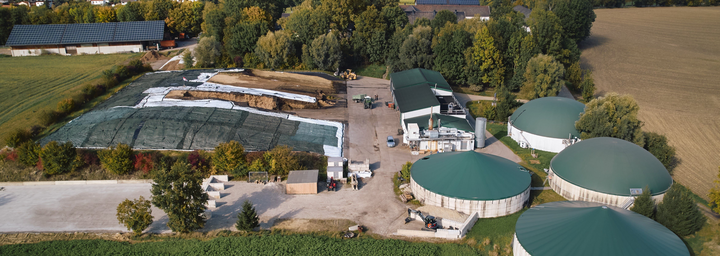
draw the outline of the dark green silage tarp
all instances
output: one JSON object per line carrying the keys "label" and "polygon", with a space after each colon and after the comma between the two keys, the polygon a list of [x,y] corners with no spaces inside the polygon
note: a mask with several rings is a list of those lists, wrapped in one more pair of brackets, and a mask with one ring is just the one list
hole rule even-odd
{"label": "dark green silage tarp", "polygon": [[79,147],[105,148],[120,143],[127,144],[136,149],[172,149],[193,150],[198,149],[209,150],[221,143],[233,140],[240,142],[248,151],[258,151],[269,150],[278,145],[287,145],[298,151],[306,151],[324,154],[323,145],[338,146],[337,127],[288,120],[284,118],[251,113],[246,111],[216,108],[192,107],[166,107],[132,108],[146,96],[143,92],[149,88],[158,87],[195,86],[202,84],[195,82],[183,82],[182,78],[195,79],[202,73],[213,73],[217,70],[190,70],[188,71],[146,74],[114,95],[91,111],[82,115],[41,140],[42,145],[52,141],[69,141]]}
{"label": "dark green silage tarp", "polygon": [[585,105],[575,100],[562,97],[545,97],[536,99],[524,104],[516,110],[510,118],[513,126],[523,131],[542,136],[553,138],[569,139],[570,135],[574,137],[581,137],[575,127],[575,123],[584,111]]}

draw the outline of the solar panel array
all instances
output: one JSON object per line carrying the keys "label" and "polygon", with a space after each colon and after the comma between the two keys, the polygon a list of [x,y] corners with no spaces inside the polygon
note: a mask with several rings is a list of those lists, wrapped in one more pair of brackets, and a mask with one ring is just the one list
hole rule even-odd
{"label": "solar panel array", "polygon": [[36,45],[71,44],[98,43],[141,41],[158,41],[163,40],[165,23],[164,21],[147,21],[102,23],[70,24],[32,25],[15,25],[6,43],[6,46]]}
{"label": "solar panel array", "polygon": [[416,5],[443,5],[447,4],[447,0],[416,0]]}
{"label": "solar panel array", "polygon": [[453,5],[480,5],[479,1],[477,0],[448,0],[448,4]]}

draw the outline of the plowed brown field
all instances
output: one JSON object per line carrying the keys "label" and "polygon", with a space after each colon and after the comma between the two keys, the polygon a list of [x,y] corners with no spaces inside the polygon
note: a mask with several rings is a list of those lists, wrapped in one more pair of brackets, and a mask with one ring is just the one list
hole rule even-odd
{"label": "plowed brown field", "polygon": [[640,119],[645,122],[644,130],[665,134],[676,149],[680,162],[673,172],[675,180],[688,187],[697,194],[706,198],[720,167],[720,7],[665,7],[661,8],[635,8],[595,10],[597,18],[593,25],[591,37],[580,45],[583,51],[581,60],[583,67],[592,69],[599,96],[608,92],[626,93],[633,95],[640,105]]}

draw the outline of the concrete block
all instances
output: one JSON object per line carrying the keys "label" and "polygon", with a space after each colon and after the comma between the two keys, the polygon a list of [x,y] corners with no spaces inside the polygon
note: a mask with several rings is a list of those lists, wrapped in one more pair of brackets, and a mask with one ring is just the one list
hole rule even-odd
{"label": "concrete block", "polygon": [[216,208],[216,201],[214,200],[207,200],[207,203],[206,203],[209,208]]}
{"label": "concrete block", "polygon": [[139,180],[117,180],[117,184],[139,184],[148,183],[152,183],[152,180],[148,179],[143,179]]}
{"label": "concrete block", "polygon": [[397,234],[402,236],[417,237],[435,237],[435,232],[431,231],[415,230],[397,229]]}
{"label": "concrete block", "polygon": [[219,191],[207,191],[208,196],[212,198],[219,199],[221,198],[220,193]]}
{"label": "concrete block", "polygon": [[459,239],[460,237],[460,231],[458,230],[442,229],[438,229],[434,234],[436,238],[455,239]]}
{"label": "concrete block", "polygon": [[35,181],[31,182],[23,182],[23,185],[26,186],[34,186],[51,185],[55,185],[55,181]]}
{"label": "concrete block", "polygon": [[85,183],[89,185],[104,184],[116,184],[119,182],[116,180],[87,180],[87,183]]}
{"label": "concrete block", "polygon": [[229,181],[228,176],[229,175],[212,175],[212,178],[214,178],[219,181],[223,182],[227,182]]}
{"label": "concrete block", "polygon": [[224,184],[222,183],[211,183],[208,185],[214,189],[214,190],[221,191],[225,189]]}
{"label": "concrete block", "polygon": [[69,181],[55,181],[55,185],[85,185],[86,183],[86,181],[84,180],[71,180]]}
{"label": "concrete block", "polygon": [[24,185],[23,182],[0,182],[0,186],[22,186]]}

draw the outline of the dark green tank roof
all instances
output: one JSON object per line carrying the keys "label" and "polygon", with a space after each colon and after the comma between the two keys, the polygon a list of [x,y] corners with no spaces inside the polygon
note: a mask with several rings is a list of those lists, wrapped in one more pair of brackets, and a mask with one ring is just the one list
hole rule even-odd
{"label": "dark green tank roof", "polygon": [[530,255],[538,256],[576,255],[591,256],[599,255],[628,256],[632,255],[675,256],[690,255],[688,249],[680,238],[664,226],[642,215],[616,207],[596,203],[577,201],[562,201],[542,204],[527,210],[519,217],[515,228],[517,240]]}
{"label": "dark green tank roof", "polygon": [[575,137],[579,137],[579,133],[575,128],[575,123],[584,111],[585,105],[575,100],[562,97],[545,97],[532,100],[524,104],[515,111],[511,117],[512,125],[519,129],[534,134],[554,138],[563,138],[567,139],[571,133]]}
{"label": "dark green tank roof", "polygon": [[516,163],[501,157],[470,151],[450,152],[431,155],[416,161],[411,168],[411,175],[414,181],[424,188],[441,195],[454,198],[469,200],[498,200],[512,197],[522,193],[530,186],[531,177],[529,172]]}
{"label": "dark green tank roof", "polygon": [[552,159],[550,165],[554,173],[563,179],[575,185],[591,190],[614,195],[630,196],[629,188],[643,188],[648,185],[653,195],[660,195],[669,189],[673,181],[667,170],[659,160],[646,150],[630,142],[616,138],[600,137],[581,141],[565,149]]}

